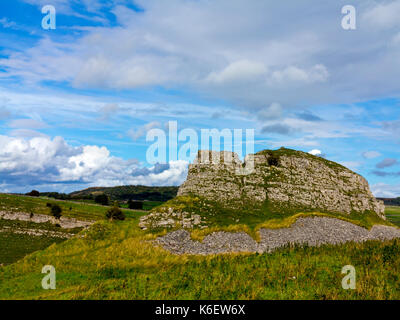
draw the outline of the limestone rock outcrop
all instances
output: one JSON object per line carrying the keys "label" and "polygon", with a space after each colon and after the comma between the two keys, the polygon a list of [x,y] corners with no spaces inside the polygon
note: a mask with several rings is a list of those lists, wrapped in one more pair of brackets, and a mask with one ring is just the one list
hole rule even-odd
{"label": "limestone rock outcrop", "polygon": [[[178,196],[189,195],[200,196],[227,207],[238,208],[245,206],[264,207],[270,211],[283,212],[317,211],[335,213],[359,213],[374,212],[385,220],[383,201],[376,200],[369,188],[368,182],[361,176],[339,164],[304,152],[282,148],[274,151],[266,150],[246,156],[243,164],[239,159],[236,153],[228,152],[199,151],[197,158],[189,167],[188,178],[179,188]],[[247,174],[243,174],[245,167],[249,170]]]}

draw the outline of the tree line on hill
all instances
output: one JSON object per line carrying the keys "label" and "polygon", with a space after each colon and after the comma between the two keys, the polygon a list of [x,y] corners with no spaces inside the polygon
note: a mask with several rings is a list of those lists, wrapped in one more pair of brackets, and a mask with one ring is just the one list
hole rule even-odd
{"label": "tree line on hill", "polygon": [[388,206],[400,206],[400,197],[396,198],[378,198],[376,199],[384,201],[384,204]]}
{"label": "tree line on hill", "polygon": [[131,200],[142,201],[160,201],[165,202],[175,197],[179,188],[174,186],[162,187],[136,186],[121,186],[117,187],[94,187],[70,193],[69,194],[56,192],[41,192],[33,190],[25,195],[49,197],[60,200],[91,200],[95,201],[96,196],[103,194],[107,195],[108,199],[111,201],[127,201]]}

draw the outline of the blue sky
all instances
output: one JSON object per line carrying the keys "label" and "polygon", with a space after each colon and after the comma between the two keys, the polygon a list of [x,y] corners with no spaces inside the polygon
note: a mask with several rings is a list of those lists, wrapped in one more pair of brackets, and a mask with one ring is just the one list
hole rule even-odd
{"label": "blue sky", "polygon": [[[146,152],[151,144],[145,140],[148,130],[157,128],[167,130],[169,121],[177,121],[179,130],[191,128],[200,134],[201,129],[255,129],[255,151],[278,148],[282,146],[305,151],[318,150],[328,159],[339,162],[364,176],[368,181],[375,195],[389,197],[400,196],[400,80],[400,21],[400,3],[395,1],[351,1],[356,10],[356,30],[345,30],[341,27],[343,0],[328,4],[313,0],[304,0],[291,3],[268,1],[221,0],[212,2],[203,0],[104,0],[2,0],[0,8],[0,192],[26,192],[32,189],[62,191],[67,192],[90,186],[133,184],[160,185],[178,185],[184,181],[188,163],[180,159],[163,166],[147,163]],[[53,5],[56,10],[56,30],[44,30],[41,25],[44,15],[40,12],[44,5]]]}

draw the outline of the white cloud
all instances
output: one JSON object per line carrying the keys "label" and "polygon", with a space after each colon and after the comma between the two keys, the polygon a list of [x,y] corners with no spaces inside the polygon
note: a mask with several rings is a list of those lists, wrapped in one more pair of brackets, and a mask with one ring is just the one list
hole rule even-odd
{"label": "white cloud", "polygon": [[349,170],[357,171],[362,164],[360,162],[354,161],[340,161],[339,163],[347,168],[351,169]]}
{"label": "white cloud", "polygon": [[372,184],[371,189],[372,193],[377,197],[384,197],[391,198],[400,197],[400,185],[391,185],[383,183],[377,183],[373,185]]}
{"label": "white cloud", "polygon": [[266,67],[261,63],[254,62],[247,60],[240,60],[230,64],[220,72],[213,72],[207,77],[206,81],[216,84],[221,84],[233,82],[237,81],[242,82],[259,80],[259,76],[265,75],[266,71]]}
{"label": "white cloud", "polygon": [[314,149],[310,151],[307,153],[317,156],[322,155],[322,152],[321,151],[317,149]]}
{"label": "white cloud", "polygon": [[148,123],[147,124],[142,126],[136,130],[132,129],[128,130],[128,136],[132,138],[135,141],[142,137],[146,135],[148,131],[154,128],[162,127],[161,126],[161,124],[159,122],[155,121]]}
{"label": "white cloud", "polygon": [[274,71],[272,74],[272,80],[279,83],[294,82],[304,82],[308,83],[319,82],[324,82],[329,78],[329,73],[326,67],[322,64],[318,64],[309,69],[302,69],[298,67],[294,66],[289,66],[282,70],[278,71]]}
{"label": "white cloud", "polygon": [[46,128],[49,126],[47,124],[42,121],[33,119],[17,119],[12,121],[7,125],[11,128],[24,129],[41,129]]}
{"label": "white cloud", "polygon": [[362,153],[362,156],[367,159],[373,159],[381,156],[382,154],[376,151],[372,151],[374,150],[370,151],[367,151]]}
{"label": "white cloud", "polygon": [[14,28],[18,25],[15,22],[11,21],[5,17],[1,19],[0,20],[0,24],[5,28]]}
{"label": "white cloud", "polygon": [[133,159],[127,160],[111,156],[107,148],[93,145],[89,146],[74,147],[69,145],[60,136],[53,139],[46,137],[37,137],[28,139],[5,136],[0,136],[0,181],[4,184],[4,188],[11,189],[24,187],[29,189],[36,185],[46,185],[53,183],[71,187],[77,184],[89,186],[107,186],[132,184],[155,185],[180,185],[186,177],[188,163],[184,161],[175,161],[165,165],[158,165],[148,168],[140,166],[138,161]]}
{"label": "white cloud", "polygon": [[395,27],[400,25],[399,17],[400,15],[400,1],[389,1],[391,2],[381,3],[376,5],[368,9],[362,16],[363,22],[371,28],[383,28],[383,29]]}
{"label": "white cloud", "polygon": [[[249,3],[244,0],[235,1],[234,5],[228,0],[215,1],[155,0],[138,0],[136,4],[144,10],[136,12],[115,2],[108,2],[107,7],[114,14],[121,25],[116,27],[88,27],[79,36],[63,39],[64,43],[44,38],[34,46],[23,51],[11,52],[9,57],[0,59],[0,64],[6,71],[1,77],[21,77],[29,84],[50,80],[69,83],[79,88],[122,89],[147,88],[151,86],[186,89],[209,96],[226,99],[245,108],[259,108],[277,102],[286,108],[301,104],[348,102],[364,100],[384,95],[392,95],[400,89],[397,79],[400,65],[392,63],[400,58],[399,48],[387,45],[393,37],[393,31],[372,32],[369,28],[360,28],[348,38],[340,29],[340,19],[339,3],[312,3],[314,15],[309,15],[309,3],[302,1],[294,3],[290,9],[281,3],[268,1]],[[361,4],[358,8],[360,14],[370,12],[372,21],[386,21],[389,11],[397,12],[398,5],[393,3],[382,5]],[[98,10],[101,2],[88,0],[84,2],[88,9]],[[56,5],[69,10],[69,2],[59,0]],[[251,90],[244,85],[251,83]],[[338,15],[331,14],[338,11]]]}

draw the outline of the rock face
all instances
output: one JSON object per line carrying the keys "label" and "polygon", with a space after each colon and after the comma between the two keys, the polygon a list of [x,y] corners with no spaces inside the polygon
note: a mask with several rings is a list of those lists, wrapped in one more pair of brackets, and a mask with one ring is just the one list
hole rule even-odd
{"label": "rock face", "polygon": [[[264,207],[274,212],[288,212],[315,211],[335,213],[359,213],[374,212],[380,217],[385,219],[383,202],[375,199],[370,190],[368,183],[364,178],[348,169],[334,162],[303,152],[282,148],[274,151],[265,150],[255,154],[246,156],[243,164],[239,159],[236,153],[228,152],[199,151],[198,156],[194,163],[190,165],[187,179],[179,189],[178,196],[189,195],[196,195],[215,202],[227,207],[238,208],[245,206]],[[245,166],[252,169],[249,174],[241,174]]]}

